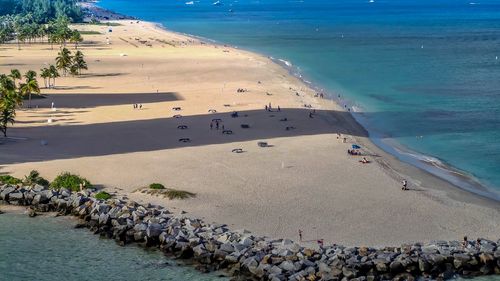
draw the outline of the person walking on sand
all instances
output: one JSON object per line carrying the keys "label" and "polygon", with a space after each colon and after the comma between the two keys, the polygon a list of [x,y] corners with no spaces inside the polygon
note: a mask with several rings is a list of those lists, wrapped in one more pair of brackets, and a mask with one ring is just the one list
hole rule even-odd
{"label": "person walking on sand", "polygon": [[277,108],[278,112],[282,111],[281,110],[279,104]]}
{"label": "person walking on sand", "polygon": [[220,122],[216,121],[216,129],[219,130],[219,123]]}
{"label": "person walking on sand", "polygon": [[405,179],[403,179],[402,184],[402,190],[409,190],[407,186],[407,180]]}
{"label": "person walking on sand", "polygon": [[303,234],[302,230],[299,229],[298,231],[299,237],[299,241],[302,242],[303,238]]}
{"label": "person walking on sand", "polygon": [[139,109],[143,109],[141,108],[143,107],[141,103],[139,106]]}
{"label": "person walking on sand", "polygon": [[323,248],[324,244],[324,240],[322,239],[318,239],[317,242],[321,250]]}

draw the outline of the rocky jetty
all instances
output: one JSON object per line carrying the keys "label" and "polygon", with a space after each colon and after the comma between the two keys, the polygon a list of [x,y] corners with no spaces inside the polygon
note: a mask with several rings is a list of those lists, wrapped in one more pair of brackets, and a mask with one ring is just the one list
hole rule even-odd
{"label": "rocky jetty", "polygon": [[460,241],[436,241],[426,244],[416,243],[394,247],[375,248],[365,247],[346,247],[338,245],[327,246],[317,250],[305,248],[287,239],[274,239],[256,236],[247,231],[232,231],[226,225],[208,224],[196,218],[190,218],[183,214],[173,214],[161,206],[144,205],[128,200],[112,199],[105,201],[93,198],[95,191],[72,192],[66,189],[52,190],[40,186],[28,187],[5,185],[0,187],[0,202],[31,207],[28,215],[33,216],[38,212],[54,211],[64,215],[74,215],[83,220],[77,227],[87,227],[96,234],[113,239],[122,245],[130,243],[142,243],[146,246],[159,248],[164,252],[183,259],[190,259],[197,262],[197,268],[203,271],[225,270],[236,280],[414,280],[419,277],[438,279],[447,279],[457,275],[472,276],[500,274],[500,240],[496,241],[481,239],[465,246]]}

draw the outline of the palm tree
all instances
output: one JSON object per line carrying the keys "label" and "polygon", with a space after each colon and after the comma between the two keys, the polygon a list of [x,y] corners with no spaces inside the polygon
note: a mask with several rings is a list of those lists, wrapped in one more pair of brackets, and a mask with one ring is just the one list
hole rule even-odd
{"label": "palm tree", "polygon": [[28,70],[24,76],[27,80],[32,80],[36,79],[37,75],[38,74],[34,71],[33,70],[29,70],[29,72]]}
{"label": "palm tree", "polygon": [[4,137],[7,137],[7,129],[9,124],[14,124],[15,113],[16,105],[21,104],[22,100],[16,92],[15,89],[15,85],[13,81],[9,79],[6,75],[1,75],[0,80],[2,80],[2,84],[0,86],[0,90],[2,95],[0,95],[0,131],[3,133]]}
{"label": "palm tree", "polygon": [[84,56],[82,52],[81,51],[77,51],[75,54],[75,56],[73,58],[73,65],[76,69],[77,70],[77,74],[80,75],[82,69],[87,70],[88,68],[86,61],[84,60]]}
{"label": "palm tree", "polygon": [[[51,74],[49,69],[47,68],[42,68],[40,71],[40,77],[44,79],[44,82],[45,88],[50,88],[50,80]],[[49,79],[49,84],[47,84],[47,80]]]}
{"label": "palm tree", "polygon": [[8,76],[4,74],[1,74],[0,77],[0,97],[2,97],[2,98],[8,94],[8,93],[13,92],[16,90],[16,86],[13,80]]}
{"label": "palm tree", "polygon": [[72,62],[71,52],[66,48],[63,48],[58,54],[58,55],[56,58],[56,68],[63,71],[63,76],[66,76],[66,74],[70,67]]}
{"label": "palm tree", "polygon": [[7,100],[9,98],[5,97],[4,97],[0,103],[0,131],[3,133],[4,137],[7,137],[7,129],[9,124],[13,125],[15,121],[14,119],[16,114],[15,111],[15,103]]}
{"label": "palm tree", "polygon": [[78,47],[78,43],[82,42],[83,40],[83,39],[79,31],[75,29],[71,33],[71,35],[69,39],[70,42],[75,44],[75,49],[79,48]]}
{"label": "palm tree", "polygon": [[[52,87],[55,87],[55,84],[56,78],[60,77],[60,75],[57,69],[54,65],[50,65],[49,67],[50,77],[51,79],[52,77],[53,81]],[[50,86],[50,78],[49,80],[49,88]]]}
{"label": "palm tree", "polygon": [[26,78],[26,83],[20,84],[20,91],[23,96],[29,95],[29,103],[28,107],[31,108],[31,99],[32,93],[40,93],[38,82],[36,79],[37,73],[31,70],[26,73],[24,77]]}
{"label": "palm tree", "polygon": [[16,80],[20,80],[22,78],[21,75],[20,71],[17,69],[13,69],[12,68],[11,73],[9,76],[13,79],[14,83],[15,83]]}

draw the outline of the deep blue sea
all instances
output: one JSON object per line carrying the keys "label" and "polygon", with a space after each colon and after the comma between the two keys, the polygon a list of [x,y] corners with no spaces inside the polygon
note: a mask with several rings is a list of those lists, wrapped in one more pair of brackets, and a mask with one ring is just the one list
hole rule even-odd
{"label": "deep blue sea", "polygon": [[[355,116],[369,131],[374,142],[403,160],[424,168],[466,188],[476,189],[476,181],[489,188],[488,196],[500,198],[500,0],[257,0],[219,1],[224,5],[213,5],[214,0],[198,0],[187,6],[188,0],[101,0],[100,6],[146,20],[160,23],[171,30],[196,35],[259,52],[272,57],[289,61],[304,79],[323,89],[333,98],[341,97],[340,103],[348,105],[356,111]],[[469,176],[470,181],[455,177],[457,175]]]}

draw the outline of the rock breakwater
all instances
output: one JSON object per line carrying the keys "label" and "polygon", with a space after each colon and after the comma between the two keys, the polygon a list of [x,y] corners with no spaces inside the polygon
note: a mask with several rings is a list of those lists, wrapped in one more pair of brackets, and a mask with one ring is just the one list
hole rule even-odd
{"label": "rock breakwater", "polygon": [[0,202],[31,207],[28,215],[33,216],[38,212],[54,211],[64,215],[74,215],[83,220],[76,226],[88,228],[96,234],[115,240],[122,245],[130,243],[140,243],[150,247],[158,247],[164,252],[178,258],[189,259],[197,262],[197,268],[203,271],[225,270],[237,280],[414,280],[419,277],[438,279],[447,279],[457,275],[472,276],[500,274],[500,240],[496,241],[481,239],[473,243],[464,243],[457,241],[435,241],[427,244],[415,243],[393,247],[376,248],[366,247],[346,247],[338,245],[326,246],[316,250],[305,248],[287,239],[274,239],[256,236],[245,230],[235,231],[222,224],[208,224],[199,219],[188,217],[184,214],[174,214],[164,207],[152,205],[142,205],[130,200],[119,199],[99,200],[93,197],[95,191],[72,192],[66,189],[52,190],[39,186],[30,187],[3,185],[0,188]]}

